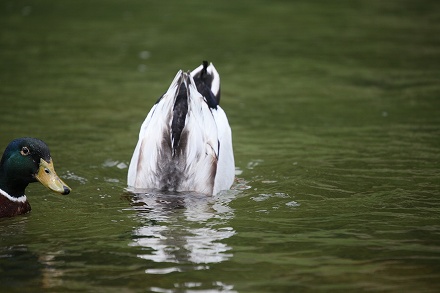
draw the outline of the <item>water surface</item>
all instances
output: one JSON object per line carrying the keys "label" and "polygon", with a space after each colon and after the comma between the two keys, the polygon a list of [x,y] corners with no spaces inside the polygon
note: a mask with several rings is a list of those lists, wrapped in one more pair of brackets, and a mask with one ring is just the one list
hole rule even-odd
{"label": "water surface", "polygon": [[[0,292],[344,292],[438,292],[440,273],[440,25],[438,1],[312,1],[258,1],[224,2],[132,1],[4,1],[0,6],[0,145],[4,148],[14,137],[35,136],[48,142],[58,174],[74,189],[68,197],[54,194],[35,183],[26,190],[33,212],[23,216],[0,220]],[[207,198],[195,194],[151,193],[131,194],[125,190],[127,166],[136,143],[140,125],[156,99],[166,90],[178,69],[192,70],[204,59],[213,61],[222,78],[222,104],[232,126],[237,178],[232,190]]]}

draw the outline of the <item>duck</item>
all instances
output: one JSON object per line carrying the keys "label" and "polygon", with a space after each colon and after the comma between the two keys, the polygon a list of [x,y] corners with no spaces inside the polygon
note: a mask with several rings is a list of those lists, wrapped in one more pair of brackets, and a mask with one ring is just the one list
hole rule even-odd
{"label": "duck", "polygon": [[11,217],[24,214],[31,211],[31,207],[25,194],[25,190],[29,183],[38,182],[55,192],[65,195],[70,194],[71,188],[60,179],[55,171],[53,163],[49,149],[46,143],[39,139],[28,137],[13,139],[7,146],[0,161],[0,218],[5,217]]}
{"label": "duck", "polygon": [[224,190],[230,189],[235,179],[235,167],[232,140],[232,132],[225,112],[220,106],[220,76],[213,64],[204,60],[201,65],[190,72],[178,71],[167,91],[154,104],[143,122],[140,129],[139,138],[130,161],[127,177],[128,189],[136,193],[136,190],[153,190],[183,192],[193,192],[206,195],[215,195]]}

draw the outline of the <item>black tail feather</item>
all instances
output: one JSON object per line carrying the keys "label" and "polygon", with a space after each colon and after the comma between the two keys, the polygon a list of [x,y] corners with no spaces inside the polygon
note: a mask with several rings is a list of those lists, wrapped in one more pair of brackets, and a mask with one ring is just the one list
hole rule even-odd
{"label": "black tail feather", "polygon": [[206,98],[207,103],[210,108],[212,108],[216,109],[219,104],[220,100],[220,91],[218,95],[219,96],[215,96],[211,89],[213,78],[214,77],[207,72],[207,67],[209,66],[209,62],[205,60],[205,61],[202,62],[203,66],[203,68],[200,73],[193,77],[198,91]]}

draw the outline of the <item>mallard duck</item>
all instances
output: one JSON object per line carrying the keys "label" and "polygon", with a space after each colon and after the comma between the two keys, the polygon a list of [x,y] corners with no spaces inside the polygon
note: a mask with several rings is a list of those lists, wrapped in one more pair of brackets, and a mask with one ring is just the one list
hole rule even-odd
{"label": "mallard duck", "polygon": [[31,209],[30,205],[25,194],[25,190],[29,183],[39,181],[45,186],[54,191],[63,194],[69,194],[71,190],[56,174],[48,147],[44,142],[38,139],[26,137],[28,138],[18,138],[9,143],[4,152],[0,162],[0,217],[11,217],[29,212]]}
{"label": "mallard duck", "polygon": [[211,195],[230,188],[233,183],[235,175],[235,170],[231,131],[225,112],[219,105],[220,97],[220,77],[213,64],[205,62],[190,73],[179,70],[167,91],[158,100],[148,114],[140,129],[139,139],[134,151],[129,167],[127,181],[129,189],[153,189],[173,191],[188,191]]}

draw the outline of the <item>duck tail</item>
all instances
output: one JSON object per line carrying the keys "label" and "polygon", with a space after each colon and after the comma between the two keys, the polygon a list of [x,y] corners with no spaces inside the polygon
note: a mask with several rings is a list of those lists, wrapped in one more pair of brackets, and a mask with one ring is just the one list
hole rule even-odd
{"label": "duck tail", "polygon": [[220,102],[220,77],[218,73],[213,64],[207,61],[203,61],[201,65],[192,71],[191,74],[195,82],[197,89],[205,98],[210,108],[217,108]]}
{"label": "duck tail", "polygon": [[186,76],[187,74],[181,71],[178,81],[178,88],[176,92],[175,97],[173,109],[173,115],[171,123],[171,141],[172,155],[175,156],[178,148],[181,142],[181,135],[186,123],[186,118],[188,111],[188,94]]}

